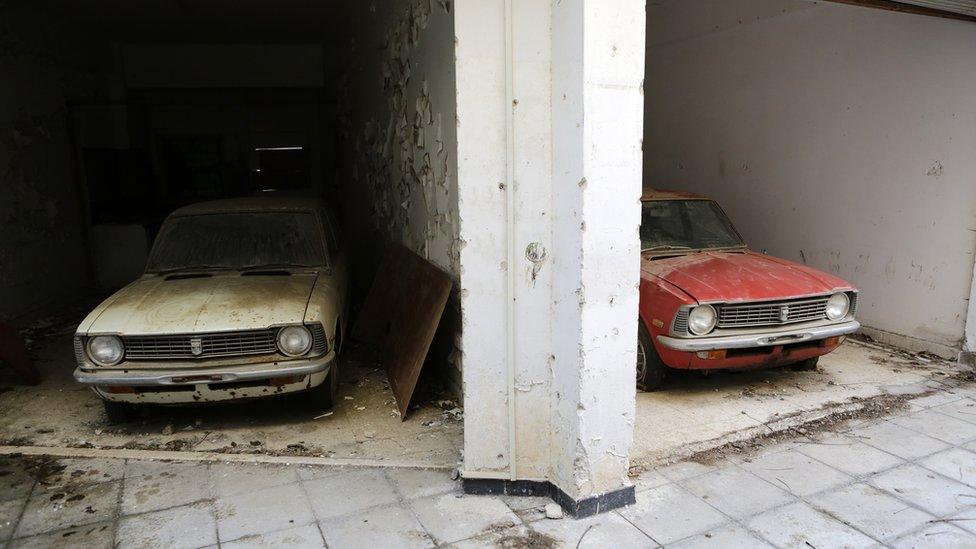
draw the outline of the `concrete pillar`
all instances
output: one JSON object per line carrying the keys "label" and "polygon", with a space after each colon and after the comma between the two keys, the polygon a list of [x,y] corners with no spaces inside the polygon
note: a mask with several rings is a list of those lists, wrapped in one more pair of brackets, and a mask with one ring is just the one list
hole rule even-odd
{"label": "concrete pillar", "polygon": [[640,0],[482,0],[457,2],[455,15],[458,128],[458,166],[465,433],[463,477],[467,491],[551,495],[575,515],[588,515],[633,501],[633,490],[627,481],[628,457],[633,435],[639,255],[637,230],[640,216],[644,2]]}

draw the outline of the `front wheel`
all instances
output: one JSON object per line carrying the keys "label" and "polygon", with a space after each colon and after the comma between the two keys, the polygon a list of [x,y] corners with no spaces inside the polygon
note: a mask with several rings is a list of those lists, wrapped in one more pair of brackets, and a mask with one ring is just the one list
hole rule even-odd
{"label": "front wheel", "polygon": [[334,360],[326,379],[321,384],[308,391],[304,395],[306,404],[311,411],[324,411],[334,409],[335,398],[338,387],[338,371]]}
{"label": "front wheel", "polygon": [[135,415],[135,410],[133,404],[122,402],[115,402],[102,400],[106,416],[109,424],[114,425],[129,422]]}
{"label": "front wheel", "polygon": [[794,371],[817,371],[820,356],[808,359],[793,364],[789,367]]}
{"label": "front wheel", "polygon": [[638,320],[638,340],[636,374],[636,380],[637,388],[642,391],[654,391],[662,386],[666,372],[666,367],[659,357],[652,340],[643,322]]}

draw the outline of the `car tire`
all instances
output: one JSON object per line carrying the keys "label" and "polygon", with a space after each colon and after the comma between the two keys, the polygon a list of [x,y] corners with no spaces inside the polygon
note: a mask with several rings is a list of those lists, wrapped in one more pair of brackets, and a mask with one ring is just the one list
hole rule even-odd
{"label": "car tire", "polygon": [[108,401],[102,400],[108,423],[113,425],[125,423],[132,420],[135,415],[135,410],[133,405],[129,403]]}
{"label": "car tire", "polygon": [[326,378],[322,383],[308,391],[304,395],[307,406],[312,412],[322,412],[334,409],[335,398],[338,386],[338,373],[335,360],[334,361]]}
{"label": "car tire", "polygon": [[816,371],[818,367],[819,360],[820,356],[808,359],[793,364],[789,367],[795,371]]}
{"label": "car tire", "polygon": [[638,390],[649,392],[660,388],[664,381],[666,374],[666,367],[654,347],[652,339],[643,322],[638,320],[638,343],[636,371],[636,382]]}

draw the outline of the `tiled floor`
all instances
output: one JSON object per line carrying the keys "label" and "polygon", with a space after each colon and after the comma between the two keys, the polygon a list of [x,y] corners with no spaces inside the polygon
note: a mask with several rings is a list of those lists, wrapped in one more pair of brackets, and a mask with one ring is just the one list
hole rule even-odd
{"label": "tiled floor", "polygon": [[434,546],[633,547],[976,547],[976,390],[963,387],[912,402],[905,412],[784,443],[755,454],[734,456],[712,464],[685,462],[645,473],[635,480],[638,502],[629,508],[582,520],[548,520],[541,511],[548,499],[463,496],[447,473],[412,469],[346,469],[280,465],[6,457],[0,464],[0,547],[430,547]]}

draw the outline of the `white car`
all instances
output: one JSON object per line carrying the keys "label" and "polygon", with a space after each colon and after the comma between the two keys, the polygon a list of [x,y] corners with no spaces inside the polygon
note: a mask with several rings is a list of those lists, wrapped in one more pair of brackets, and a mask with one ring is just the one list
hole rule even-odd
{"label": "white car", "polygon": [[171,405],[247,399],[307,391],[314,406],[330,407],[337,385],[336,361],[346,327],[348,269],[330,216],[320,201],[305,198],[257,197],[206,202],[179,209],[166,219],[151,250],[145,274],[104,301],[86,317],[75,332],[76,381],[90,386],[103,401],[110,423],[128,420],[133,405],[145,403]]}

